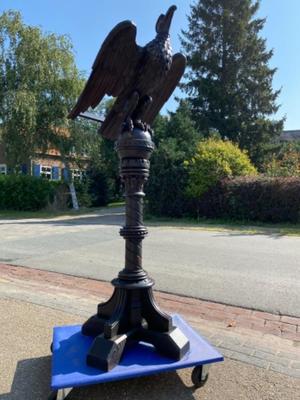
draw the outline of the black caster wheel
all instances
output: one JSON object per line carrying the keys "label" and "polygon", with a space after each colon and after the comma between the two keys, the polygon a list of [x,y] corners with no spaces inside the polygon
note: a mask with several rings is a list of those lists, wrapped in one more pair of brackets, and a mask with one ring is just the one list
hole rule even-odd
{"label": "black caster wheel", "polygon": [[57,392],[51,392],[50,397],[49,395],[48,400],[57,400]]}
{"label": "black caster wheel", "polygon": [[209,376],[208,371],[208,366],[206,365],[199,365],[194,368],[191,376],[192,382],[196,388],[203,387],[207,381]]}
{"label": "black caster wheel", "polygon": [[53,352],[53,341],[50,346],[50,350],[52,354]]}

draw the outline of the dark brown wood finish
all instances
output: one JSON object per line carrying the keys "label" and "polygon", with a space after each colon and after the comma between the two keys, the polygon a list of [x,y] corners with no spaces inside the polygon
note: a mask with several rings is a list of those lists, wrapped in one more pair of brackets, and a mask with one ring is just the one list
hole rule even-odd
{"label": "dark brown wood finish", "polygon": [[142,241],[149,232],[143,223],[143,189],[149,175],[150,157],[154,149],[152,140],[150,124],[173,91],[183,73],[186,59],[179,53],[172,57],[168,31],[176,6],[172,6],[165,15],[159,17],[156,25],[157,37],[142,49],[135,44],[136,27],[130,22],[125,21],[115,27],[104,42],[94,63],[92,73],[81,96],[70,114],[72,118],[81,115],[91,119],[90,114],[83,114],[89,106],[95,107],[105,94],[117,96],[115,104],[101,126],[100,131],[103,135],[111,139],[117,139],[116,147],[120,160],[120,174],[125,188],[126,210],[126,224],[119,232],[126,242],[125,267],[112,282],[115,289],[111,298],[103,304],[99,304],[97,313],[86,321],[82,328],[82,334],[96,337],[87,356],[87,364],[107,371],[117,365],[128,342],[142,340],[153,344],[158,351],[178,361],[189,350],[189,341],[177,327],[173,325],[172,318],[160,310],[154,299],[152,288],[154,283],[142,266]]}
{"label": "dark brown wood finish", "polygon": [[85,112],[90,107],[95,108],[101,101],[105,95],[116,97],[116,101],[100,129],[102,135],[115,141],[121,132],[125,122],[129,126],[145,124],[151,125],[154,119],[164,104],[172,94],[184,72],[186,61],[185,57],[179,53],[172,55],[169,33],[170,26],[176,7],[172,5],[166,14],[161,14],[156,24],[156,37],[144,47],[136,45],[136,26],[130,21],[121,22],[110,32],[100,49],[92,67],[92,72],[81,95],[69,116],[74,119],[81,113]]}

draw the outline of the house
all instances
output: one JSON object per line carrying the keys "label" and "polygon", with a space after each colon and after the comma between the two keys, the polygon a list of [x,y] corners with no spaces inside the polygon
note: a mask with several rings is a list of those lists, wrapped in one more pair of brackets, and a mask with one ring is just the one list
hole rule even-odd
{"label": "house", "polygon": [[287,142],[296,141],[300,141],[300,130],[284,130],[280,136],[279,139],[281,141]]}
{"label": "house", "polygon": [[[26,163],[22,165],[21,170],[22,173],[57,181],[67,177],[67,170],[63,162],[59,151],[55,149],[50,149],[45,152],[36,152],[35,156]],[[75,180],[82,180],[88,165],[88,156],[84,153],[80,155],[80,163],[82,164],[82,168],[78,168],[74,161],[75,159],[75,154],[73,153],[69,155],[69,160],[71,168],[72,178]],[[0,143],[0,174],[4,175],[9,174],[9,170],[5,154],[5,149],[4,145]]]}

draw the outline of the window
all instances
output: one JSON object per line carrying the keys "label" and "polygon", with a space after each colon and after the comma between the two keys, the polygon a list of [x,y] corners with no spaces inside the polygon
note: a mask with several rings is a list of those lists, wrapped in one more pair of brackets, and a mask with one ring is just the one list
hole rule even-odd
{"label": "window", "polygon": [[76,155],[76,150],[75,146],[72,146],[69,152],[69,156],[70,154],[72,156],[73,154],[73,156]]}
{"label": "window", "polygon": [[80,153],[81,156],[84,157],[88,157],[88,150],[86,149],[82,149]]}
{"label": "window", "polygon": [[53,179],[52,178],[52,171],[51,167],[47,166],[41,166],[40,172],[40,176],[41,176],[49,180]]}
{"label": "window", "polygon": [[6,175],[7,173],[7,168],[6,164],[0,164],[0,175]]}
{"label": "window", "polygon": [[77,169],[72,169],[71,171],[73,180],[76,181],[81,181],[85,175],[85,172],[81,170]]}

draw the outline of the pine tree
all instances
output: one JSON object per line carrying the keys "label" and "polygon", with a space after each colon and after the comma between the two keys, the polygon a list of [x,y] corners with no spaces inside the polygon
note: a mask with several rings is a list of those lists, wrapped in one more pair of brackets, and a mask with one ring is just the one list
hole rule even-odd
{"label": "pine tree", "polygon": [[282,131],[283,125],[283,120],[274,120],[274,115],[279,107],[275,102],[281,90],[272,90],[272,80],[277,68],[270,68],[269,63],[274,51],[266,49],[266,40],[259,36],[266,19],[254,18],[259,6],[259,1],[245,0],[199,0],[191,6],[191,12],[188,18],[189,25],[187,31],[182,32],[181,42],[188,59],[188,68],[186,76],[186,82],[183,87],[187,94],[193,113],[197,128],[208,137],[212,130],[217,130],[222,138],[227,138],[237,143],[243,149],[247,149],[252,159],[257,163],[263,152],[264,145],[268,143]]}

